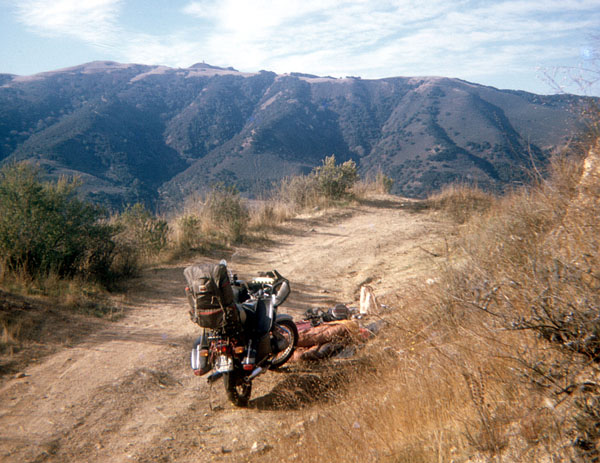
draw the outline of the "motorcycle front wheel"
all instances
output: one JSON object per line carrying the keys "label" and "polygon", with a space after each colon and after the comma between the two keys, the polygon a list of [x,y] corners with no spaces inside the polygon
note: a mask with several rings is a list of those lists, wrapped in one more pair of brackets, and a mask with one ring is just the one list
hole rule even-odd
{"label": "motorcycle front wheel", "polygon": [[246,407],[249,401],[252,389],[252,383],[245,381],[242,371],[236,368],[232,371],[224,375],[224,380],[226,392],[229,399],[234,405],[241,407]]}
{"label": "motorcycle front wheel", "polygon": [[298,331],[295,323],[291,320],[285,319],[277,322],[275,329],[278,329],[280,335],[281,335],[286,339],[288,343],[287,347],[276,355],[271,362],[270,369],[275,370],[287,362],[293,354],[298,341]]}

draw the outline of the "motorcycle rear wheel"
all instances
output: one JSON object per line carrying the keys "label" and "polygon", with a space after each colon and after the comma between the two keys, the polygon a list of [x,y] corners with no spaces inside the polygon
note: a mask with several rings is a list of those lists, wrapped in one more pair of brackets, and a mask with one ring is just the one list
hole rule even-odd
{"label": "motorcycle rear wheel", "polygon": [[243,373],[236,368],[232,371],[224,375],[224,382],[228,399],[235,405],[241,407],[247,407],[251,395],[252,387],[252,383],[245,381]]}
{"label": "motorcycle rear wheel", "polygon": [[269,367],[271,370],[275,370],[287,362],[293,354],[298,341],[298,331],[295,323],[291,320],[284,319],[277,323],[280,333],[288,340],[288,346],[274,357]]}

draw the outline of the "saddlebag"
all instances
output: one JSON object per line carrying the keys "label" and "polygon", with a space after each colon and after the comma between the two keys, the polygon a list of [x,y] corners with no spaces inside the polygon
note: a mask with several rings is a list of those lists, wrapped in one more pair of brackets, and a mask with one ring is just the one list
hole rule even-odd
{"label": "saddlebag", "polygon": [[233,301],[233,293],[228,275],[227,268],[224,264],[208,264],[200,266],[195,265],[188,267],[184,270],[184,275],[187,281],[188,285],[186,292],[190,306],[190,316],[192,321],[204,328],[215,329],[222,327],[226,322],[226,309],[232,305]]}

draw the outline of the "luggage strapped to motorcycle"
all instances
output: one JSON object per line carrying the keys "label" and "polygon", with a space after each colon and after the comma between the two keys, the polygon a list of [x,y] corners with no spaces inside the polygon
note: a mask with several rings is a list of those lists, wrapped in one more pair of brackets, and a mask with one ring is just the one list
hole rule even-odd
{"label": "luggage strapped to motorcycle", "polygon": [[207,265],[187,267],[184,271],[184,275],[188,283],[186,290],[188,301],[191,307],[190,314],[192,321],[205,328],[212,329],[221,328],[230,321],[231,316],[236,315],[237,311],[228,309],[233,303],[233,293],[226,266],[222,264],[207,264]]}

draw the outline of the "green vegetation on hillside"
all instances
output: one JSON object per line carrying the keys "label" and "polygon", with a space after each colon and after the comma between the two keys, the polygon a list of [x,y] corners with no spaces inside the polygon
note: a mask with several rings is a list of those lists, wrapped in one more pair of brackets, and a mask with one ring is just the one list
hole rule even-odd
{"label": "green vegetation on hillside", "polygon": [[[0,170],[0,244],[2,276],[41,282],[45,279],[64,279],[77,278],[109,285],[116,280],[136,274],[142,265],[171,258],[182,253],[205,251],[242,242],[257,230],[266,231],[297,211],[317,205],[321,206],[348,197],[358,178],[355,162],[349,161],[337,165],[334,156],[329,156],[309,175],[286,180],[274,199],[257,208],[251,208],[235,188],[222,183],[216,185],[202,197],[189,197],[186,210],[169,221],[157,217],[139,203],[126,207],[124,211],[110,218],[98,207],[78,198],[76,193],[81,184],[79,180],[63,178],[56,182],[40,180],[40,170],[25,163],[11,164]],[[284,190],[290,193],[284,198],[279,193]]]}
{"label": "green vegetation on hillside", "polygon": [[32,278],[47,276],[54,273],[62,277],[82,276],[103,279],[107,277],[114,245],[112,238],[114,227],[103,221],[103,214],[98,208],[77,198],[75,192],[80,183],[74,180],[62,179],[57,182],[43,182],[39,180],[39,172],[27,164],[13,164],[0,169],[0,249],[2,272],[22,274]]}
{"label": "green vegetation on hillside", "polygon": [[319,165],[324,153],[334,153],[339,161],[354,160],[361,175],[374,174],[379,168],[394,180],[392,193],[421,198],[451,182],[467,182],[495,192],[527,180],[527,171],[534,163],[541,168],[553,151],[567,143],[577,124],[578,107],[590,99],[569,95],[544,96],[499,90],[453,79],[438,78],[336,79],[310,79],[300,76],[278,76],[273,73],[242,74],[231,70],[215,73],[210,69],[168,69],[161,66],[87,64],[74,69],[48,73],[29,79],[9,79],[0,88],[0,163],[28,160],[48,168],[48,174],[57,180],[62,174],[79,175],[86,181],[80,194],[97,203],[119,210],[136,201],[151,207],[157,204],[175,211],[190,193],[204,194],[213,183],[225,180],[249,197],[260,197],[270,185],[286,177],[306,173]]}

